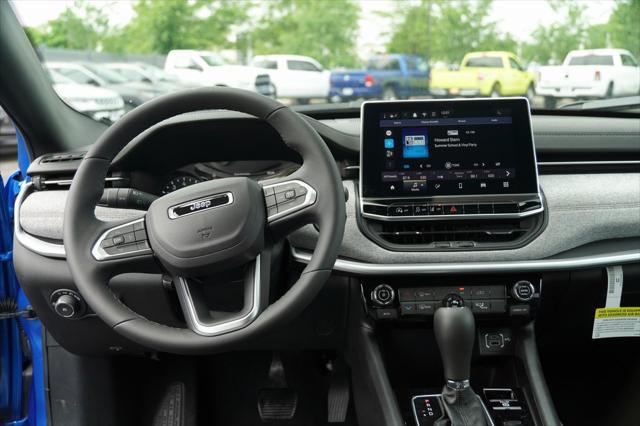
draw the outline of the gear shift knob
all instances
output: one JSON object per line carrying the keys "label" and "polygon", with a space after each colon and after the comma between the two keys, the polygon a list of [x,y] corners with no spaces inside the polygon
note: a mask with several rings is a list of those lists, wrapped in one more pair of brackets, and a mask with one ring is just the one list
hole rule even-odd
{"label": "gear shift knob", "polygon": [[467,387],[470,374],[470,366],[472,353],[475,337],[475,324],[474,317],[470,309],[466,307],[443,307],[436,310],[434,318],[434,327],[435,337],[440,351],[444,369],[444,375],[448,385],[455,388]]}

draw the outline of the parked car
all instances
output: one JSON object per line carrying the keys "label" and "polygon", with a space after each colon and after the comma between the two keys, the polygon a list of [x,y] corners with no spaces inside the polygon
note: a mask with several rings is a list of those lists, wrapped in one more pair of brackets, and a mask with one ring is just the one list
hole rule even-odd
{"label": "parked car", "polygon": [[167,92],[190,88],[199,87],[196,85],[183,82],[176,78],[168,75],[158,68],[156,72],[151,72],[149,68],[146,68],[142,65],[138,63],[107,63],[104,67],[117,73],[130,82],[139,82],[152,84],[157,87]]}
{"label": "parked car", "polygon": [[221,56],[209,51],[187,50],[171,50],[167,56],[164,68],[165,72],[187,83],[203,86],[225,86],[253,91],[269,96],[274,96],[274,87],[267,72],[263,69],[251,66],[235,65],[228,64]]}
{"label": "parked car", "polygon": [[589,99],[597,99],[621,96],[637,95],[640,91],[640,69],[637,61],[629,51],[621,49],[593,49],[591,50],[575,50],[568,53],[562,65],[541,67],[539,71],[540,77],[537,87],[537,94],[545,97],[545,106],[549,108],[554,107],[558,98]]}
{"label": "parked car", "polygon": [[535,94],[535,73],[526,70],[521,60],[514,53],[503,51],[488,51],[486,52],[472,52],[465,55],[458,70],[434,70],[432,77],[430,91],[433,96],[440,97],[467,97],[488,96],[493,97],[518,95],[525,96],[531,100]]}
{"label": "parked car", "polygon": [[380,98],[390,100],[408,98],[412,96],[421,96],[429,93],[430,68],[426,59],[420,56],[399,54],[392,54],[372,57],[363,70],[355,70],[335,71],[331,73],[329,100],[333,102],[340,102],[363,98],[364,99]]}
{"label": "parked car", "polygon": [[127,110],[134,108],[147,101],[161,94],[165,93],[165,90],[157,88],[152,83],[138,82],[129,82],[117,73],[95,64],[74,63],[60,62],[49,62],[45,64],[48,69],[56,71],[64,76],[69,78],[77,83],[100,87],[112,90],[120,95],[123,99]]}
{"label": "parked car", "polygon": [[330,72],[323,69],[319,62],[312,58],[307,56],[291,55],[266,55],[253,57],[252,65],[266,70],[270,77],[275,90],[275,95],[279,98],[289,98],[296,99],[299,103],[304,104],[308,103],[310,99],[317,98],[326,99],[329,93]]}
{"label": "parked car", "polygon": [[111,90],[86,84],[79,84],[59,73],[53,70],[49,70],[49,75],[54,89],[61,99],[62,99],[73,108],[78,111],[86,114],[97,120],[107,119],[110,123],[115,121],[125,113],[123,98],[115,92]]}

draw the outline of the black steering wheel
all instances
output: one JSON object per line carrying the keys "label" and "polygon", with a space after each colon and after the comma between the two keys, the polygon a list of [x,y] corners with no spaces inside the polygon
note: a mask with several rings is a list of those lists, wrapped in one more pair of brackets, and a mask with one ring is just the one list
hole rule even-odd
{"label": "black steering wheel", "polygon": [[[162,351],[180,353],[201,353],[228,350],[290,321],[314,298],[329,277],[342,240],[345,222],[344,190],[336,164],[328,148],[317,132],[296,113],[272,99],[246,91],[217,87],[183,91],[157,98],[140,106],[112,125],[86,154],[74,177],[68,196],[64,220],[64,243],[69,267],[76,286],[91,308],[106,324],[125,337],[144,346]],[[262,185],[247,178],[228,178],[204,182],[175,191],[154,201],[143,218],[132,221],[104,222],[95,218],[94,209],[103,192],[106,174],[113,159],[132,139],[151,126],[176,115],[195,111],[217,109],[231,110],[249,114],[264,120],[277,131],[286,145],[300,154],[304,163],[294,174]],[[115,296],[107,283],[115,275],[132,272],[167,272],[172,276],[188,328],[171,327],[154,322],[135,313]],[[318,242],[311,259],[298,280],[282,297],[269,306],[270,249],[273,243],[304,224],[315,224],[319,230]],[[204,303],[201,285],[189,279],[240,265],[247,265],[244,283],[244,307],[233,313],[211,313]]]}

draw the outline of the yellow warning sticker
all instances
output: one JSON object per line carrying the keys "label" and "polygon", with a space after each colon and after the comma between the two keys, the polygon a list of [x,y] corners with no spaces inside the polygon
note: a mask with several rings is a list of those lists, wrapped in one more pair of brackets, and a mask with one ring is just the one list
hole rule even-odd
{"label": "yellow warning sticker", "polygon": [[594,326],[592,336],[593,339],[630,337],[640,337],[640,307],[610,307],[608,308],[599,308],[595,310]]}
{"label": "yellow warning sticker", "polygon": [[600,308],[596,309],[595,315],[595,319],[608,318],[639,317],[640,317],[640,307],[617,307],[615,308]]}

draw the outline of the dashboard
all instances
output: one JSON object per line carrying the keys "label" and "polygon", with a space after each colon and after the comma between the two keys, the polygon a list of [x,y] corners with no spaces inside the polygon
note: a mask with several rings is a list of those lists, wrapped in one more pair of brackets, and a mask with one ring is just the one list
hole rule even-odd
{"label": "dashboard", "polygon": [[[501,148],[498,156],[484,161],[505,162],[504,170],[514,170],[516,181],[528,173],[538,179],[539,193],[526,185],[510,192],[502,190],[491,197],[479,198],[479,184],[473,191],[449,194],[431,194],[438,180],[426,174],[427,193],[410,191],[391,197],[374,192],[361,196],[360,173],[369,174],[369,165],[375,165],[373,185],[383,184],[382,175],[391,171],[406,172],[399,160],[399,169],[384,169],[386,127],[380,127],[381,115],[399,112],[382,105],[370,130],[355,110],[341,117],[304,117],[323,137],[335,159],[345,187],[347,219],[343,241],[334,268],[338,276],[358,277],[368,295],[384,296],[373,291],[384,281],[395,290],[428,288],[426,282],[446,274],[512,274],[505,281],[439,280],[448,286],[500,285],[510,289],[515,280],[527,279],[538,293],[541,274],[640,261],[640,153],[638,120],[619,118],[560,117],[534,115],[531,119],[538,167],[532,166],[531,135],[517,140],[518,151],[508,155]],[[198,182],[230,176],[247,176],[260,181],[293,173],[301,162],[298,156],[284,145],[276,132],[256,118],[225,112],[209,112],[167,120],[139,135],[114,161],[106,182],[107,187],[133,188],[158,196]],[[36,159],[27,170],[33,181],[17,201],[15,224],[15,257],[24,267],[20,268],[30,299],[59,342],[79,352],[102,353],[114,345],[130,346],[102,329],[98,321],[66,321],[50,309],[52,297],[74,286],[66,265],[62,226],[68,186],[85,150],[70,153],[52,153]],[[132,306],[154,319],[156,307],[168,303],[159,277],[136,275],[113,283]],[[430,162],[432,170],[447,170],[445,162],[460,163],[459,170],[469,170],[465,155],[440,156],[434,153],[438,128],[427,126],[424,135],[407,133],[409,167]],[[307,264],[317,243],[318,230],[310,224],[289,234],[286,248],[294,270]],[[105,221],[137,219],[142,214],[141,210],[98,207],[95,215]],[[516,300],[503,293],[478,304],[507,313]],[[489,216],[448,215],[451,205],[458,211],[490,204]],[[401,131],[394,141],[394,158],[405,160],[404,140]],[[375,133],[362,149],[375,148],[360,162],[361,135],[371,130]],[[411,307],[428,309],[435,300],[402,301]],[[413,208],[436,207],[438,214],[415,215]],[[120,283],[129,280],[149,282],[133,290]],[[406,112],[428,112],[430,107],[411,109],[420,103],[410,102]],[[540,203],[526,212],[525,196]],[[451,116],[471,117],[467,111],[457,111],[453,104]],[[516,202],[517,211],[495,210]],[[155,318],[169,324],[179,322],[179,318]],[[466,176],[455,183],[482,182]],[[29,267],[41,263],[48,273]],[[529,120],[528,112],[524,119],[512,114],[512,120]],[[443,130],[466,130],[444,126]],[[410,319],[415,314],[399,314]],[[393,213],[400,206],[401,216]],[[92,336],[78,340],[77,335]],[[607,138],[606,150],[601,144]]]}

